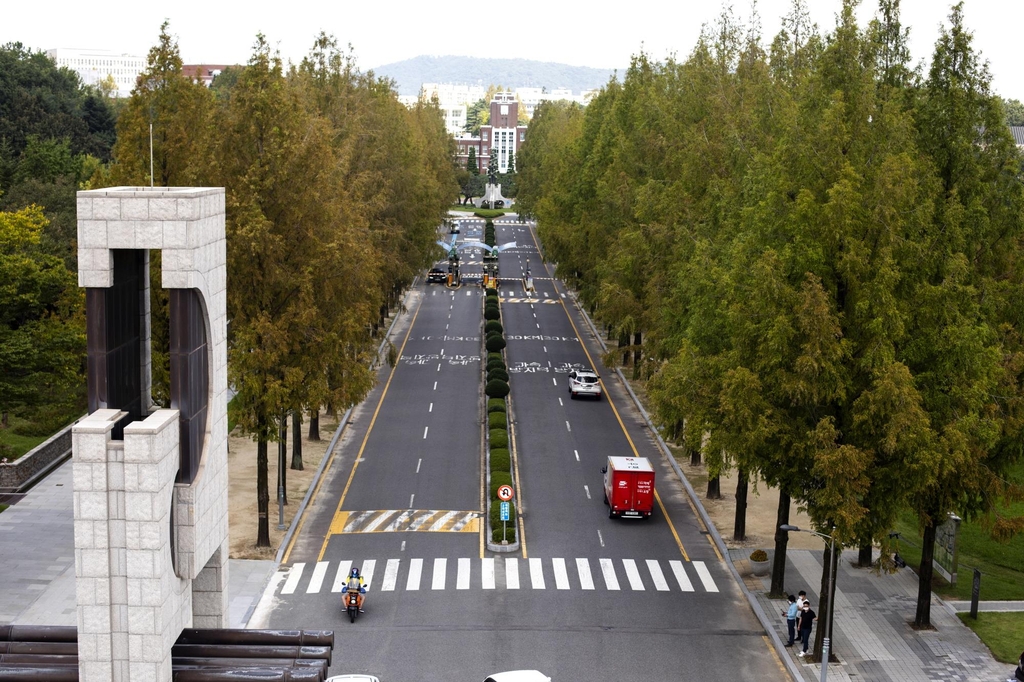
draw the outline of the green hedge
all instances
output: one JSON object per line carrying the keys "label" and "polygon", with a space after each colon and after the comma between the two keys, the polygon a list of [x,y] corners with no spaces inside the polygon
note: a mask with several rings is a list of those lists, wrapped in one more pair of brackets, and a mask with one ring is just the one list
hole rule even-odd
{"label": "green hedge", "polygon": [[509,450],[502,448],[498,448],[490,450],[490,466],[492,472],[499,471],[511,471],[511,460]]}
{"label": "green hedge", "polygon": [[499,294],[497,288],[488,287],[485,292],[486,296],[489,298],[494,297],[492,298],[497,298]]}
{"label": "green hedge", "polygon": [[487,209],[481,208],[473,212],[474,216],[486,219],[490,223],[492,218],[499,217],[505,215],[506,211],[502,209]]}
{"label": "green hedge", "polygon": [[488,360],[486,370],[489,371],[496,368],[508,371],[507,370],[506,365],[502,359],[499,358],[497,359]]}
{"label": "green hedge", "polygon": [[505,413],[507,410],[505,400],[502,398],[493,398],[488,400],[487,409],[487,413],[498,412]]}
{"label": "green hedge", "polygon": [[486,334],[487,333],[495,332],[499,333],[503,333],[503,327],[499,321],[495,320],[491,320],[486,322],[484,330]]}
{"label": "green hedge", "polygon": [[485,344],[486,349],[490,352],[498,351],[503,349],[507,346],[505,339],[500,335],[496,335],[488,338]]}
{"label": "green hedge", "polygon": [[512,485],[512,478],[511,473],[500,471],[493,471],[492,469],[489,493],[489,500],[495,501],[497,498],[496,493],[498,488],[502,485]]}
{"label": "green hedge", "polygon": [[500,313],[497,307],[490,307],[485,309],[484,314],[484,318],[487,320],[496,320],[500,319]]}
{"label": "green hedge", "polygon": [[493,353],[488,353],[487,358],[488,363],[496,359],[504,362],[504,356],[499,352],[491,352]]}
{"label": "green hedge", "polygon": [[509,378],[507,371],[503,368],[489,368],[487,374],[487,380],[490,381],[497,379],[508,382]]}
{"label": "green hedge", "polygon": [[510,392],[509,383],[500,380],[488,381],[485,387],[485,394],[489,398],[504,398]]}
{"label": "green hedge", "polygon": [[490,448],[507,448],[509,442],[508,433],[505,428],[491,428],[489,432]]}
{"label": "green hedge", "polygon": [[507,417],[505,412],[492,412],[488,414],[488,424],[490,429],[506,429],[508,425],[507,422]]}
{"label": "green hedge", "polygon": [[502,541],[504,531],[504,539],[510,544],[516,541],[517,517],[517,512],[515,500],[510,501],[510,513],[508,522],[503,523],[500,519],[500,500],[492,499],[490,513],[492,532],[492,541],[498,543]]}

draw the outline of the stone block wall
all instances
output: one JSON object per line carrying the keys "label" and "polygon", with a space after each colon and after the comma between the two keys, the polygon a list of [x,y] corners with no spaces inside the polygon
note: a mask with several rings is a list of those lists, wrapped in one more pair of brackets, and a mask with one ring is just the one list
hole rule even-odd
{"label": "stone block wall", "polygon": [[114,285],[112,249],[162,250],[161,287],[195,289],[202,303],[209,367],[206,429],[200,468],[190,483],[173,483],[179,466],[179,411],[160,410],[124,427],[124,441],[113,441],[109,432],[122,413],[117,410],[98,410],[74,428],[76,548],[79,605],[80,671],[83,682],[106,680],[170,680],[170,647],[182,627],[225,627],[227,611],[227,381],[225,200],[223,188],[154,188],[122,187],[78,192],[79,285],[99,289]]}

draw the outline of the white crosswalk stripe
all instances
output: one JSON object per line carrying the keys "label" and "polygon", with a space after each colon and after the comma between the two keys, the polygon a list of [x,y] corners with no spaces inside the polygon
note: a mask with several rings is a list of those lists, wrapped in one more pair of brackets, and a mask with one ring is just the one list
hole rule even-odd
{"label": "white crosswalk stripe", "polygon": [[383,582],[381,587],[381,591],[394,591],[396,586],[400,560],[396,559],[389,559],[386,565]]}
{"label": "white crosswalk stripe", "polygon": [[[444,590],[450,585],[447,574],[450,563],[454,570],[454,588],[461,591],[477,588],[485,590],[521,590],[521,570],[528,573],[529,587],[534,590],[548,590],[548,578],[553,579],[553,589],[594,591],[599,589],[592,571],[591,560],[586,558],[567,559],[558,557],[547,559],[533,557],[525,560],[513,557],[473,559],[467,557],[433,559],[429,586],[431,590]],[[352,567],[360,567],[364,582],[370,587],[378,562],[383,566],[383,575],[379,586],[372,587],[382,592],[407,591],[417,591],[428,588],[422,586],[425,558],[402,559],[392,558],[383,560],[369,559],[361,561],[346,560],[338,561],[332,582],[327,577],[334,568],[331,561],[321,561],[309,565],[305,562],[297,562],[289,567],[280,591],[281,595],[322,593],[329,581],[331,593],[343,592]],[[712,593],[720,592],[708,564],[702,561],[667,560],[667,571],[664,560],[650,559],[643,560],[599,558],[597,562],[604,589],[611,591],[621,591],[620,577],[624,574],[629,590],[644,591],[669,592],[691,593],[700,590]],[[569,567],[575,563],[575,574]]]}
{"label": "white crosswalk stripe", "polygon": [[325,562],[321,561],[316,564],[309,584],[307,587],[306,593],[319,593],[330,562]]}
{"label": "white crosswalk stripe", "polygon": [[422,573],[423,559],[421,558],[414,558],[410,560],[410,568],[406,586],[407,591],[419,590],[419,587]]}
{"label": "white crosswalk stripe", "polygon": [[302,574],[306,563],[300,562],[293,564],[290,570],[281,592],[283,594],[291,594],[295,592]]}
{"label": "white crosswalk stripe", "polygon": [[531,581],[533,589],[545,589],[545,583],[543,573],[543,566],[541,558],[529,558]]}
{"label": "white crosswalk stripe", "polygon": [[594,590],[595,588],[591,573],[588,559],[583,558],[577,558],[576,562],[582,590]]}
{"label": "white crosswalk stripe", "polygon": [[337,593],[343,591],[345,585],[347,581],[347,577],[350,571],[352,560],[339,561],[338,570],[336,574],[334,582],[331,589],[332,592]]}
{"label": "white crosswalk stripe", "polygon": [[520,586],[519,579],[518,564],[518,560],[514,558],[506,558],[505,568],[506,586],[507,589],[514,589],[518,590]]}
{"label": "white crosswalk stripe", "polygon": [[719,592],[718,588],[703,561],[694,561],[693,564],[696,571],[703,585],[708,592]]}
{"label": "white crosswalk stripe", "polygon": [[656,560],[647,560],[646,563],[657,591],[669,591],[669,587],[659,564]]}
{"label": "white crosswalk stripe", "polygon": [[445,579],[447,559],[443,558],[435,558],[433,572],[431,588],[433,590],[443,590],[445,586]]}
{"label": "white crosswalk stripe", "polygon": [[645,589],[635,561],[631,559],[624,559],[623,563],[627,578],[633,591],[642,591]]}
{"label": "white crosswalk stripe", "polygon": [[694,587],[686,574],[681,561],[677,560],[672,560],[669,562],[672,570],[682,591],[689,592],[694,591]]}
{"label": "white crosswalk stripe", "polygon": [[556,588],[560,590],[569,590],[569,580],[564,558],[554,558],[552,561],[555,580]]}
{"label": "white crosswalk stripe", "polygon": [[620,588],[616,575],[615,576],[614,564],[611,559],[603,558],[600,561],[603,576],[608,590],[620,590]]}

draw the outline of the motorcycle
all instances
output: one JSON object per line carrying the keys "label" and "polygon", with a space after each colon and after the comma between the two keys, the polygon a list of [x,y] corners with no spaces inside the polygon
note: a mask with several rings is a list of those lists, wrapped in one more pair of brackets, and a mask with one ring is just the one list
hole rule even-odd
{"label": "motorcycle", "polygon": [[358,592],[351,591],[346,593],[346,605],[348,614],[350,618],[350,622],[354,623],[359,613],[358,598]]}

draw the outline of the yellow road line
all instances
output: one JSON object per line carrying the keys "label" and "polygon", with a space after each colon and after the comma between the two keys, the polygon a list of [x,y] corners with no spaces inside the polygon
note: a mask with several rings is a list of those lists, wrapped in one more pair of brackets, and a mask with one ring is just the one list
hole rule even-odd
{"label": "yellow road line", "polygon": [[323,472],[318,481],[310,500],[303,513],[295,532],[292,536],[281,563],[286,564],[290,558],[290,554],[297,540],[300,535],[306,518],[314,504],[324,480],[326,479],[337,453],[341,446],[341,437],[339,439],[330,455],[330,458]]}
{"label": "yellow road line", "polygon": [[[349,490],[378,415],[398,366],[408,340],[422,305],[423,298],[421,297],[402,344],[396,357],[398,358],[392,368],[368,428],[355,459],[350,475],[337,505],[339,509],[343,506],[345,498]],[[322,561],[330,538],[332,534],[330,530],[325,536],[317,561]]]}
{"label": "yellow road line", "polygon": [[762,638],[773,659],[782,673],[788,678],[789,674],[776,649],[771,643],[767,635],[762,635]]}
{"label": "yellow road line", "polygon": [[[603,380],[599,378],[603,392],[635,457],[640,457],[638,451],[627,430]],[[683,544],[667,511],[655,488],[655,497],[670,528],[671,533],[682,555],[686,561],[690,560]],[[560,297],[559,300],[567,317],[586,356],[591,367],[597,367],[588,351],[582,337],[569,312],[564,299]],[[531,229],[531,235],[540,254],[540,249],[535,233]],[[557,283],[553,279],[552,283],[556,293],[558,293]],[[547,265],[543,263],[543,256],[542,263],[547,270]]]}

